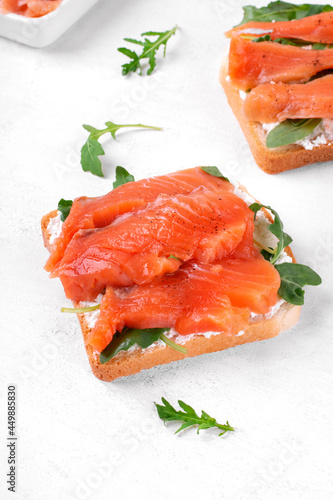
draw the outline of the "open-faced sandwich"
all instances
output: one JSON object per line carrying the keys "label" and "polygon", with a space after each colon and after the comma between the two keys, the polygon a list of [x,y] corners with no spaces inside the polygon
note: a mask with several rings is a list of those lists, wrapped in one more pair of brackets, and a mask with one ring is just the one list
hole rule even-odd
{"label": "open-faced sandwich", "polygon": [[267,7],[258,8],[251,6],[244,7],[244,18],[240,24],[225,34],[230,40],[229,52],[223,63],[220,73],[220,81],[225,91],[229,103],[244,133],[256,162],[265,172],[273,174],[300,167],[304,165],[333,159],[333,7],[326,5],[297,5],[278,1],[270,3]]}
{"label": "open-faced sandwich", "polygon": [[275,211],[256,202],[242,186],[232,184],[216,167],[199,167],[162,176],[121,184],[120,177],[126,181],[132,178],[122,167],[117,167],[117,187],[104,196],[93,198],[82,197],[72,201],[60,200],[58,209],[42,218],[42,230],[45,244],[51,253],[46,266],[52,277],[60,278],[67,297],[74,302],[74,309],[66,310],[78,313],[88,357],[94,374],[99,378],[107,381],[188,356],[217,351],[240,344],[269,338],[294,325],[298,318],[306,284],[318,285],[321,281],[318,275],[308,267],[297,264],[288,245],[292,240],[283,230],[282,222]]}

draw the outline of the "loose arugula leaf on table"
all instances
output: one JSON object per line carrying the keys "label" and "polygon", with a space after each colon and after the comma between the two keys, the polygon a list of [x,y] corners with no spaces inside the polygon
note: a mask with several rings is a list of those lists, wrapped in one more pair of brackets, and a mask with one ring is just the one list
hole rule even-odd
{"label": "loose arugula leaf on table", "polygon": [[281,282],[280,288],[278,292],[281,298],[282,298],[287,302],[296,305],[304,305],[304,292],[303,287],[306,285],[319,286],[322,282],[320,276],[308,266],[296,263],[283,263],[275,266],[279,273],[280,274]]}
{"label": "loose arugula leaf on table", "polygon": [[180,346],[169,339],[164,334],[171,329],[162,328],[142,329],[124,328],[122,332],[117,332],[110,343],[100,354],[100,363],[103,364],[107,362],[115,356],[121,351],[126,351],[136,344],[143,349],[147,348],[155,342],[160,339],[172,348],[185,354],[188,352],[184,347]]}
{"label": "loose arugula leaf on table", "polygon": [[293,144],[297,141],[301,140],[311,134],[320,123],[322,119],[313,118],[311,119],[304,119],[294,120],[288,119],[282,122],[269,132],[266,138],[266,146],[269,148],[273,148],[285,145]]}
{"label": "loose arugula leaf on table", "polygon": [[135,180],[134,176],[129,173],[126,169],[120,166],[116,166],[116,179],[114,183],[113,184],[113,189],[114,189],[126,183],[135,181]]}
{"label": "loose arugula leaf on table", "polygon": [[268,225],[267,228],[270,232],[278,238],[278,243],[276,249],[272,250],[274,251],[267,256],[267,252],[263,254],[267,261],[268,259],[273,264],[277,261],[286,246],[287,246],[292,242],[292,238],[287,234],[283,230],[283,224],[277,212],[269,206],[264,205],[257,203],[253,203],[248,207],[255,213],[254,218],[256,218],[257,212],[263,208],[265,208],[272,212],[274,216],[274,222]]}
{"label": "loose arugula leaf on table", "polygon": [[204,167],[201,167],[201,170],[213,176],[219,177],[228,182],[230,182],[228,178],[223,175],[216,166],[208,166]]}
{"label": "loose arugula leaf on table", "polygon": [[[140,34],[144,37],[144,41],[129,38],[124,38],[125,41],[143,47],[143,52],[139,55],[134,51],[124,47],[119,48],[117,50],[133,60],[122,65],[122,74],[126,75],[131,72],[137,72],[139,69],[139,74],[142,75],[142,70],[141,63],[142,59],[148,59],[149,67],[146,74],[150,75],[156,67],[156,54],[159,48],[164,45],[164,49],[163,56],[165,57],[167,43],[171,36],[175,34],[178,28],[176,25],[173,29],[162,32],[151,31]],[[146,37],[158,37],[152,41]]]}
{"label": "loose arugula leaf on table", "polygon": [[58,210],[60,213],[60,218],[63,223],[68,216],[70,212],[73,202],[74,201],[70,200],[61,199],[58,203]]}
{"label": "loose arugula leaf on table", "polygon": [[97,176],[103,177],[104,175],[101,168],[101,162],[98,156],[105,155],[104,149],[98,141],[89,137],[86,142],[83,146],[81,150],[81,163],[83,171],[89,171]]}
{"label": "loose arugula leaf on table", "polygon": [[332,11],[333,7],[327,4],[326,5],[308,4],[296,5],[292,3],[281,1],[270,2],[267,6],[259,8],[251,5],[243,6],[244,16],[241,22],[238,26],[253,21],[265,22],[280,21],[289,21],[306,17],[325,12]]}
{"label": "loose arugula leaf on table", "polygon": [[197,433],[198,435],[200,430],[215,427],[223,431],[218,435],[221,436],[229,431],[234,431],[234,428],[230,425],[228,421],[224,425],[217,423],[216,419],[209,416],[206,412],[202,411],[200,417],[192,407],[180,400],[178,402],[179,406],[185,411],[177,411],[166,399],[162,397],[163,406],[154,402],[159,416],[165,423],[169,421],[182,421],[183,423],[175,433],[176,434],[185,429],[194,425],[198,425]]}
{"label": "loose arugula leaf on table", "polygon": [[105,153],[104,149],[98,141],[100,137],[109,132],[114,139],[116,139],[116,132],[122,128],[144,128],[154,130],[162,130],[162,128],[140,124],[130,124],[120,125],[109,121],[105,123],[106,128],[100,130],[88,125],[83,125],[83,128],[88,131],[90,135],[81,150],[81,166],[84,171],[89,171],[93,174],[102,177],[104,176],[101,166],[101,162],[98,156],[104,155]]}

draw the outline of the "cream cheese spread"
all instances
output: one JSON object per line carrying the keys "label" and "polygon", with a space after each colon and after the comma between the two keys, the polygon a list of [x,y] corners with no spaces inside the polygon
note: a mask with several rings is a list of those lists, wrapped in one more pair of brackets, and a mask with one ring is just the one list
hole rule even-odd
{"label": "cream cheese spread", "polygon": [[60,217],[60,212],[58,212],[57,216],[50,219],[49,223],[47,227],[47,231],[50,233],[50,237],[49,241],[51,245],[52,245],[54,241],[58,238],[61,232],[62,224],[63,224]]}

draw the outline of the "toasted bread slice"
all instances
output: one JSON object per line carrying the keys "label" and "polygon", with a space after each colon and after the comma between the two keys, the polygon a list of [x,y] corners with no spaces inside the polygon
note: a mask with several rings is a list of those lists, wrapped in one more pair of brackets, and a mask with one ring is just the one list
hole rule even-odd
{"label": "toasted bread slice", "polygon": [[[155,344],[146,349],[137,348],[128,352],[122,351],[104,365],[99,362],[99,354],[86,342],[91,331],[84,313],[78,315],[87,354],[92,371],[96,377],[104,381],[111,381],[117,378],[134,374],[157,365],[165,364],[188,357],[193,357],[201,354],[219,351],[232,347],[250,342],[271,338],[292,327],[298,320],[301,307],[284,302],[277,311],[269,318],[262,316],[251,319],[246,329],[237,335],[227,335],[223,333],[214,334],[209,337],[198,334],[180,338],[176,333],[171,339],[176,342],[182,341],[182,345],[188,350],[188,354],[183,354],[165,345]],[[57,216],[57,211],[53,211],[43,217],[41,224],[45,247],[50,251],[50,239],[51,235],[48,229],[50,220]],[[291,250],[288,246],[285,251],[295,261]],[[270,215],[266,211],[265,216],[270,219]],[[74,308],[80,305],[74,303]]]}
{"label": "toasted bread slice", "polygon": [[276,174],[281,172],[298,168],[308,164],[328,161],[333,159],[333,142],[314,147],[312,150],[308,150],[299,145],[295,144],[270,149],[265,145],[266,135],[260,122],[249,121],[244,118],[242,110],[243,102],[238,91],[227,78],[228,74],[228,57],[226,57],[221,67],[219,79],[224,90],[229,104],[241,127],[257,165],[265,172],[271,174]]}

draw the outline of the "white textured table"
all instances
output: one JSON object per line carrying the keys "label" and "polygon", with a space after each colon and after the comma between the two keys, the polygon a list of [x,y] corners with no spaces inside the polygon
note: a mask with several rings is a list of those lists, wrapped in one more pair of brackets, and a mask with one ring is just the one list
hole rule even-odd
{"label": "white textured table", "polygon": [[[21,500],[138,499],[324,500],[333,498],[332,438],[333,408],[332,279],[333,275],[332,196],[333,172],[331,164],[313,165],[274,177],[264,174],[255,164],[218,83],[218,72],[225,42],[222,33],[241,18],[240,1],[130,0],[103,0],[54,46],[37,51],[0,38],[1,70],[0,89],[2,257],[1,409],[1,462],[0,497]],[[42,215],[55,208],[60,197],[71,199],[79,195],[99,195],[110,190],[118,163],[140,178],[199,165],[216,165],[245,184],[257,198],[277,209],[294,240],[293,249],[300,262],[311,264],[323,277],[323,286],[306,290],[306,301],[298,326],[273,340],[252,344],[162,367],[112,383],[101,383],[90,372],[76,318],[60,314],[60,307],[66,303],[60,282],[50,280],[43,268],[47,255],[42,243],[39,222]],[[125,36],[135,37],[145,30],[167,30],[177,24],[182,28],[169,42],[166,59],[158,62],[158,70],[150,77],[121,77],[121,66],[125,58],[116,51]],[[120,133],[117,141],[107,140],[104,162],[105,180],[81,171],[78,153],[85,136],[81,123],[101,126],[107,120],[123,123],[142,123],[164,126],[164,132],[136,131]],[[163,396],[175,404],[179,398],[235,426],[237,431],[219,439],[214,429],[197,436],[193,429],[174,437],[175,425],[163,426],[152,404]],[[5,391],[8,383],[18,384],[18,479],[16,496],[6,491],[6,408]]]}

